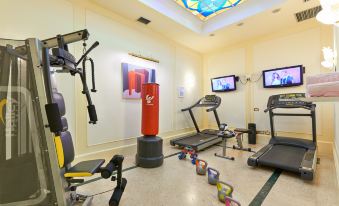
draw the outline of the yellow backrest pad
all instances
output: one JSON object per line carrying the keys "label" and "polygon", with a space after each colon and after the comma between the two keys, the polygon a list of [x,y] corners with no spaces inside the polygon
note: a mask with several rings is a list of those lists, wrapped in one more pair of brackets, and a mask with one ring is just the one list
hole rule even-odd
{"label": "yellow backrest pad", "polygon": [[54,139],[55,146],[58,160],[59,166],[60,168],[64,167],[64,154],[61,138],[60,136],[56,136]]}

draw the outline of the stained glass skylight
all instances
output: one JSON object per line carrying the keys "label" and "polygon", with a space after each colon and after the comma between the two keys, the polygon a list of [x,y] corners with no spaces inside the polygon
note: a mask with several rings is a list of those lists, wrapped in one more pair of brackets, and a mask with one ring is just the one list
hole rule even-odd
{"label": "stained glass skylight", "polygon": [[202,20],[205,21],[236,6],[246,1],[247,0],[173,0],[177,3],[189,11],[194,15],[198,17]]}

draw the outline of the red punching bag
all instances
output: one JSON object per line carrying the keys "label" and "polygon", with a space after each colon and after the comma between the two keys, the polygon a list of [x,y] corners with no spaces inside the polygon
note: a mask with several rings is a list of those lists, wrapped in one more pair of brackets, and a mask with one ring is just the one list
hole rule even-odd
{"label": "red punching bag", "polygon": [[159,137],[157,135],[159,131],[159,85],[155,83],[148,83],[142,85],[141,98],[142,96],[142,126],[141,131],[143,136],[137,138],[137,144],[136,165],[140,167],[147,168],[153,168],[161,166],[163,163],[164,156],[163,153],[163,140]]}
{"label": "red punching bag", "polygon": [[158,134],[159,130],[159,85],[155,83],[148,83],[142,85],[141,98],[142,96],[142,127],[141,131],[143,135],[148,136],[155,136]]}

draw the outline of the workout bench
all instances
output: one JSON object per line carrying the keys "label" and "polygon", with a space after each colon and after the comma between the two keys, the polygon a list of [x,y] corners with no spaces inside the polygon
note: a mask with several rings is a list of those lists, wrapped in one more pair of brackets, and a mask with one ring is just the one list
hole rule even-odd
{"label": "workout bench", "polygon": [[237,145],[233,145],[233,149],[245,151],[252,152],[252,149],[250,148],[244,148],[243,145],[242,140],[243,142],[243,135],[244,133],[249,134],[253,131],[252,130],[240,128],[236,128],[235,130],[234,128],[235,135],[236,133]]}

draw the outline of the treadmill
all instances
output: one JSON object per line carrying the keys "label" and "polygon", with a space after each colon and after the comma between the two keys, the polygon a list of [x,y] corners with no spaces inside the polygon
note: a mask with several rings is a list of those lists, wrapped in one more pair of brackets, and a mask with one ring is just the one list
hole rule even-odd
{"label": "treadmill", "polygon": [[[266,111],[264,112],[269,112],[271,131],[271,139],[268,145],[267,145],[249,158],[247,162],[249,166],[266,166],[280,169],[300,174],[302,179],[307,180],[313,180],[314,175],[316,168],[317,159],[316,154],[317,150],[316,129],[316,118],[315,111],[316,105],[310,102],[302,101],[298,99],[305,98],[305,93],[291,93],[287,94],[274,95],[269,98]],[[312,140],[300,139],[299,138],[283,137],[276,136],[274,125],[274,116],[285,116],[289,117],[296,116],[301,117],[299,116],[311,117],[312,121]],[[273,111],[280,108],[287,109],[300,108],[310,111],[302,114],[298,113],[278,113]]]}
{"label": "treadmill", "polygon": [[219,129],[220,123],[219,117],[216,109],[221,105],[221,98],[215,95],[206,95],[205,97],[201,98],[198,102],[191,106],[187,108],[180,110],[183,112],[188,111],[193,122],[197,133],[196,134],[182,137],[171,140],[170,143],[173,146],[186,147],[190,147],[196,151],[199,151],[216,144],[221,142],[222,139],[217,135],[220,130],[208,129],[200,131],[192,110],[197,107],[207,107],[207,112],[213,112]]}

